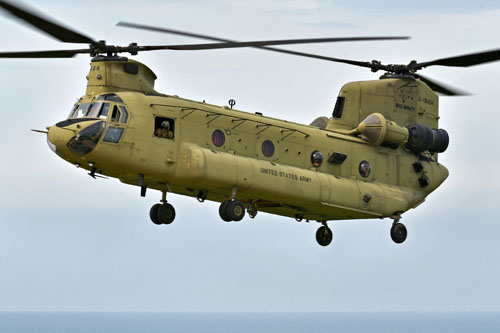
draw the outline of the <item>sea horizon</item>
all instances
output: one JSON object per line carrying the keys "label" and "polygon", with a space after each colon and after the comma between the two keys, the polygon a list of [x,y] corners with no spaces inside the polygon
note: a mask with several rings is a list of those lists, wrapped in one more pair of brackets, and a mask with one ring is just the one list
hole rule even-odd
{"label": "sea horizon", "polygon": [[490,311],[405,312],[401,311],[361,312],[172,312],[102,311],[98,312],[88,311],[0,311],[0,332],[17,333],[33,332],[40,333],[78,332],[76,333],[117,332],[131,333],[146,332],[231,332],[330,332],[334,330],[344,332],[393,332],[397,331],[414,332],[500,332],[500,312]]}

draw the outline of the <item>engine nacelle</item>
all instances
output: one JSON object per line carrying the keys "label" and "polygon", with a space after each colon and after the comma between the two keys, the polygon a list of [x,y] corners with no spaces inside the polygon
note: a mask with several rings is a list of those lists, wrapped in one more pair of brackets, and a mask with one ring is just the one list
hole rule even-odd
{"label": "engine nacelle", "polygon": [[417,154],[427,150],[432,153],[442,153],[447,149],[449,142],[449,137],[447,132],[443,129],[431,129],[425,125],[421,124],[415,124],[404,127],[400,126],[394,122],[386,119],[381,113],[373,113],[364,119],[355,130],[350,131],[349,134],[362,134],[368,141],[371,145],[380,145],[395,148],[404,143],[407,149]]}
{"label": "engine nacelle", "polygon": [[352,131],[348,134],[363,134],[370,143],[371,144],[376,145],[399,146],[399,145],[407,142],[409,136],[409,132],[407,128],[397,125],[395,122],[387,120],[381,113],[373,113],[363,120],[354,131]]}

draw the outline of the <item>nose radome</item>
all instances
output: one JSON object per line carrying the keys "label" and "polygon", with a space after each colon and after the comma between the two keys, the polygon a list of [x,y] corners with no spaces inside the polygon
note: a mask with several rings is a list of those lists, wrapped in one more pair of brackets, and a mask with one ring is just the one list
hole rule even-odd
{"label": "nose radome", "polygon": [[62,128],[55,126],[46,127],[48,132],[47,137],[47,141],[48,145],[52,151],[59,155],[64,152],[68,150],[65,144],[75,135],[74,131],[68,129]]}

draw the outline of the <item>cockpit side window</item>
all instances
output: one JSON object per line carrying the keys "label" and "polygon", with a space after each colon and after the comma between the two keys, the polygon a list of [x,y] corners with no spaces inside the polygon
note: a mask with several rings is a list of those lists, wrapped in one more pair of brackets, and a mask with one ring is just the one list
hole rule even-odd
{"label": "cockpit side window", "polygon": [[103,137],[103,141],[113,143],[118,143],[124,131],[124,128],[118,127],[109,127],[107,132],[106,133],[104,139]]}
{"label": "cockpit side window", "polygon": [[111,115],[111,119],[109,119],[113,122],[118,122],[120,118],[120,111],[119,111],[117,106],[115,105],[113,108],[112,114]]}
{"label": "cockpit side window", "polygon": [[127,123],[128,119],[128,112],[124,106],[119,106],[120,109],[122,114],[120,122],[124,124]]}
{"label": "cockpit side window", "polygon": [[160,117],[155,117],[155,127],[154,136],[161,138],[172,139],[174,139],[175,135],[175,120],[170,118]]}
{"label": "cockpit side window", "polygon": [[106,119],[109,113],[110,104],[108,103],[104,103],[98,115],[99,118],[103,118]]}

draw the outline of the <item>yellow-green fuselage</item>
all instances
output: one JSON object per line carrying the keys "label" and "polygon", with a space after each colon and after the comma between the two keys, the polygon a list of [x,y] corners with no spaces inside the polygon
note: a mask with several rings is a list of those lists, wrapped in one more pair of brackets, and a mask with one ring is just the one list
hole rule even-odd
{"label": "yellow-green fuselage", "polygon": [[[191,196],[204,192],[209,200],[222,201],[233,196],[244,202],[252,202],[258,210],[291,217],[300,215],[307,219],[319,221],[397,216],[420,203],[448,177],[448,170],[437,162],[436,154],[419,155],[409,151],[402,144],[398,147],[373,146],[363,136],[348,134],[367,114],[378,112],[403,126],[416,121],[437,128],[437,97],[424,83],[418,82],[409,87],[405,80],[396,78],[355,83],[344,86],[340,95],[346,98],[342,117],[329,119],[325,128],[304,125],[158,93],[152,88],[156,76],[144,65],[134,61],[121,59],[95,59],[91,64],[86,93],[77,104],[98,103],[98,98],[104,94],[115,94],[108,100],[101,98],[99,103],[107,103],[108,112],[91,117],[75,113],[70,119],[49,128],[48,139],[56,153],[70,163],[118,179],[124,183]],[[158,136],[155,132],[160,123],[168,121],[172,131],[171,138]],[[79,133],[90,126],[97,129],[90,141],[80,140]],[[367,177],[360,175],[360,164],[364,161],[370,163],[371,171]],[[312,163],[311,156],[317,150],[325,157],[319,166]],[[418,180],[424,173],[431,182],[424,187]],[[419,161],[424,170],[417,172],[412,165]],[[72,139],[78,141],[77,154],[74,147],[68,144]]]}

